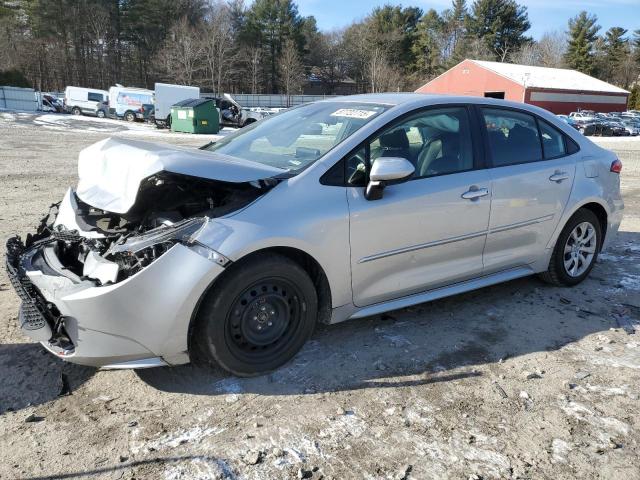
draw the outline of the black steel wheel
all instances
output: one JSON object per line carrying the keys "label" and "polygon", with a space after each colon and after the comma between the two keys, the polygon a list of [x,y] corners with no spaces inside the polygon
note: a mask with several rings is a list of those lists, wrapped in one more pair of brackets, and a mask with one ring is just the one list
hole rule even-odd
{"label": "black steel wheel", "polygon": [[312,333],[317,315],[317,297],[314,285],[306,272],[296,263],[284,256],[272,254],[254,256],[237,265],[232,265],[219,279],[203,301],[198,313],[191,341],[192,353],[196,361],[206,360],[215,362],[227,370],[239,376],[254,376],[268,372],[286,363],[296,354]]}

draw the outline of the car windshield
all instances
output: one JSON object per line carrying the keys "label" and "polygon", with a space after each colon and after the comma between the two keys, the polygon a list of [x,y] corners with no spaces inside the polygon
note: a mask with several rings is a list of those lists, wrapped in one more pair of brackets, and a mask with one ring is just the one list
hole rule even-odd
{"label": "car windshield", "polygon": [[312,164],[327,152],[390,107],[389,105],[349,102],[318,102],[287,110],[264,121],[249,126],[203,149],[287,170],[295,173]]}

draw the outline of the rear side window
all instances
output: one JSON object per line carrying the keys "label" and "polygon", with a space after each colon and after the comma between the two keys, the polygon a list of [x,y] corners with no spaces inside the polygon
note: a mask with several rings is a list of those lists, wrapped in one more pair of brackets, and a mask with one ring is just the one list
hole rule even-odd
{"label": "rear side window", "polygon": [[488,140],[494,167],[539,161],[543,159],[543,155],[536,122],[533,116],[519,112],[507,110],[483,108],[482,112],[488,135]]}
{"label": "rear side window", "polygon": [[93,101],[102,102],[103,100],[103,95],[99,93],[89,92],[88,93],[88,97],[87,95],[88,101]]}
{"label": "rear side window", "polygon": [[560,157],[566,155],[564,135],[546,122],[538,119],[542,140],[544,159],[551,159]]}

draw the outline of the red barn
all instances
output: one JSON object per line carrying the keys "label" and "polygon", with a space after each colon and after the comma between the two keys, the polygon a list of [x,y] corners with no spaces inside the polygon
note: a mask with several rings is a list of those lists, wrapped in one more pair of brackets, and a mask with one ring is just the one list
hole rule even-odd
{"label": "red barn", "polygon": [[625,111],[629,92],[623,89],[574,70],[540,67],[467,59],[447,71],[416,90],[419,93],[453,94],[497,98],[527,103],[544,108],[556,114],[565,114],[579,110],[593,110],[597,112],[606,112]]}

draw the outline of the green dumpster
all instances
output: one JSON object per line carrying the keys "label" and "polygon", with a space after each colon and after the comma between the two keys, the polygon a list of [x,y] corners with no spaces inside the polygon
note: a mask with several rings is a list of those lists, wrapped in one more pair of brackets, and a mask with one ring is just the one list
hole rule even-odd
{"label": "green dumpster", "polygon": [[188,99],[179,102],[171,107],[171,130],[175,132],[182,132],[200,134],[214,134],[219,132],[219,114],[212,99]]}

